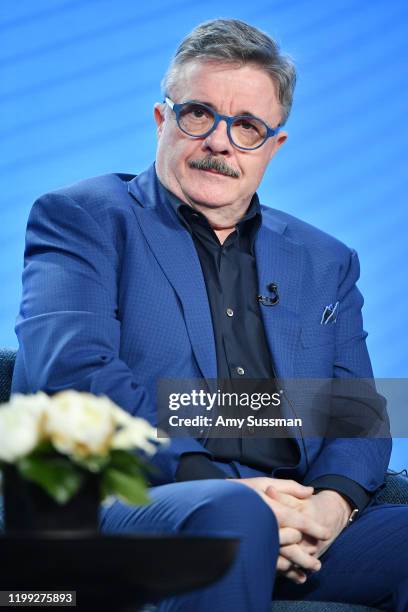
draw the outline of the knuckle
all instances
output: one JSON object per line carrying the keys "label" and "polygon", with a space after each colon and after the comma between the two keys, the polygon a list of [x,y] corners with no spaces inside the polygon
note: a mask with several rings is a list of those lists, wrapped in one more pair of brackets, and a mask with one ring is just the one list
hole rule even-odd
{"label": "knuckle", "polygon": [[281,547],[280,553],[284,558],[288,558],[291,554],[291,551],[293,546],[292,544],[288,544]]}
{"label": "knuckle", "polygon": [[311,569],[315,567],[316,563],[315,564],[315,559],[312,557],[308,556],[306,560],[305,559],[305,564],[304,564],[307,568]]}
{"label": "knuckle", "polygon": [[309,528],[309,522],[305,516],[301,515],[298,518],[298,523],[300,530],[304,530]]}
{"label": "knuckle", "polygon": [[301,535],[300,531],[292,527],[288,528],[288,535],[293,542],[296,542],[300,540],[301,536]]}
{"label": "knuckle", "polygon": [[278,561],[278,569],[281,571],[287,571],[290,567],[291,566],[290,562],[286,559],[282,557]]}
{"label": "knuckle", "polygon": [[301,531],[297,530],[294,529],[294,540],[296,543],[300,543],[302,539],[303,535],[302,535]]}

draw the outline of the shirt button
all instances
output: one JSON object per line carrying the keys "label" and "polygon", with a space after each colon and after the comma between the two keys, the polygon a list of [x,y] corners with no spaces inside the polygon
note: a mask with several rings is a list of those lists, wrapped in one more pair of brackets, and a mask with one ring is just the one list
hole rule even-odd
{"label": "shirt button", "polygon": [[242,376],[246,373],[245,372],[244,368],[243,368],[239,366],[239,367],[236,368],[236,371],[238,375]]}
{"label": "shirt button", "polygon": [[232,317],[234,314],[234,313],[233,309],[229,308],[227,308],[226,311],[226,313],[228,317]]}

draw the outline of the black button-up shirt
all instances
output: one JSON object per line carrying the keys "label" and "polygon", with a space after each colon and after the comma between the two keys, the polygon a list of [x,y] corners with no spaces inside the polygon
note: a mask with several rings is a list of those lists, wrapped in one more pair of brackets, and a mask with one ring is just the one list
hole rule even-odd
{"label": "black button-up shirt", "polygon": [[[246,213],[237,224],[235,229],[222,245],[205,216],[183,202],[159,183],[159,188],[164,190],[167,199],[179,218],[191,235],[195,245],[202,269],[211,311],[216,350],[218,379],[262,379],[275,380],[275,373],[257,300],[258,288],[254,241],[262,220],[262,215],[258,197],[254,195]],[[210,438],[206,445],[214,460],[230,462],[235,461],[270,473],[275,467],[294,466],[299,462],[299,450],[294,440],[289,438],[253,438],[247,436],[240,438]],[[213,478],[225,478],[224,472],[211,462],[207,455],[196,453],[182,455],[177,475],[178,480]],[[315,487],[335,490],[343,494],[353,505],[361,510],[371,499],[362,487],[350,479],[335,475],[329,475],[310,483]]]}
{"label": "black button-up shirt", "polygon": [[[205,216],[167,191],[170,202],[180,219],[192,236],[199,258],[206,286],[212,318],[217,360],[217,370],[220,387],[224,387],[223,381],[230,379],[274,380],[275,375],[257,298],[258,288],[256,262],[253,249],[254,241],[262,220],[259,200],[255,193],[246,213],[237,224],[235,230],[221,244]],[[238,461],[252,467],[267,471],[283,466],[295,466],[299,460],[299,450],[293,439],[279,438],[253,438],[249,434],[241,438],[210,438],[206,444],[214,459],[224,461]]]}

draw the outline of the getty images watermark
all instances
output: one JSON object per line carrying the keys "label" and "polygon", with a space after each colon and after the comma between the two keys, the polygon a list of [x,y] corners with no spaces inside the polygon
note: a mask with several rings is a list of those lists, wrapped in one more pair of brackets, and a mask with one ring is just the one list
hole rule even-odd
{"label": "getty images watermark", "polygon": [[[278,408],[281,404],[281,397],[282,391],[273,393],[250,393],[224,392],[219,389],[213,393],[194,389],[189,393],[170,393],[169,398],[169,410],[177,411],[183,408],[200,408],[206,411],[211,411],[228,408],[243,408],[258,411],[262,408],[273,407]],[[249,414],[242,416],[228,416],[223,412],[214,417],[206,415],[198,414],[191,416],[169,415],[169,426],[174,427],[225,428],[243,430],[245,426],[252,428],[257,427],[302,427],[302,419],[293,419],[266,417],[259,417]]]}
{"label": "getty images watermark", "polygon": [[[302,419],[294,416],[287,417],[282,415],[280,410],[283,398],[283,390],[260,391],[252,390],[260,385],[252,386],[245,380],[246,389],[242,389],[242,384],[228,382],[213,391],[201,388],[195,388],[188,384],[178,384],[183,390],[173,391],[174,381],[167,381],[159,387],[159,428],[166,432],[171,437],[183,437],[187,435],[198,437],[205,435],[209,437],[241,437],[246,434],[251,435],[257,430],[268,431],[278,428],[283,430],[282,437],[285,437],[287,428],[298,428],[302,426]],[[240,390],[224,390],[232,386],[239,386]],[[261,385],[265,388],[265,380]]]}
{"label": "getty images watermark", "polygon": [[408,379],[316,379],[242,380],[238,379],[226,380],[205,379],[179,380],[161,379],[157,385],[157,425],[166,437],[227,438],[263,437],[268,438],[313,437],[335,438],[340,437],[369,437],[373,438],[395,436],[408,437],[408,420],[405,415],[408,396]]}

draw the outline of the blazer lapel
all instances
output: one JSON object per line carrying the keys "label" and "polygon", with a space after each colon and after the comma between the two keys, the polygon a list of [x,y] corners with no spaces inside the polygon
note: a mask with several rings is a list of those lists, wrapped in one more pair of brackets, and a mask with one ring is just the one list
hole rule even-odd
{"label": "blazer lapel", "polygon": [[204,378],[217,379],[217,369],[215,343],[210,309],[204,280],[198,256],[192,238],[180,222],[170,204],[165,201],[158,187],[154,166],[128,183],[128,191],[137,201],[138,205],[133,207],[142,231],[160,266],[180,299],[190,340],[196,360]]}
{"label": "blazer lapel", "polygon": [[283,234],[287,224],[264,213],[263,221],[255,242],[255,250],[257,263],[259,290],[260,295],[269,295],[267,287],[272,282],[277,285],[279,297],[279,303],[273,306],[265,306],[260,304],[264,325],[277,376],[281,378],[289,378],[294,377],[294,359],[300,334],[299,311],[299,289],[301,285],[303,262],[303,246],[287,238]]}
{"label": "blazer lapel", "polygon": [[[265,330],[277,377],[284,380],[278,381],[280,388],[285,390],[281,405],[281,414],[286,418],[293,418],[297,416],[292,400],[291,381],[287,379],[295,378],[294,360],[300,335],[299,308],[300,290],[303,265],[303,246],[283,236],[287,223],[263,213],[263,221],[255,242],[255,250],[257,262],[259,289],[261,295],[268,295],[268,286],[271,282],[276,283],[280,301],[274,306],[265,306],[260,304]],[[300,450],[300,462],[296,468],[302,468],[306,459],[300,441],[303,437],[301,428],[295,427],[297,434],[292,437]]]}

